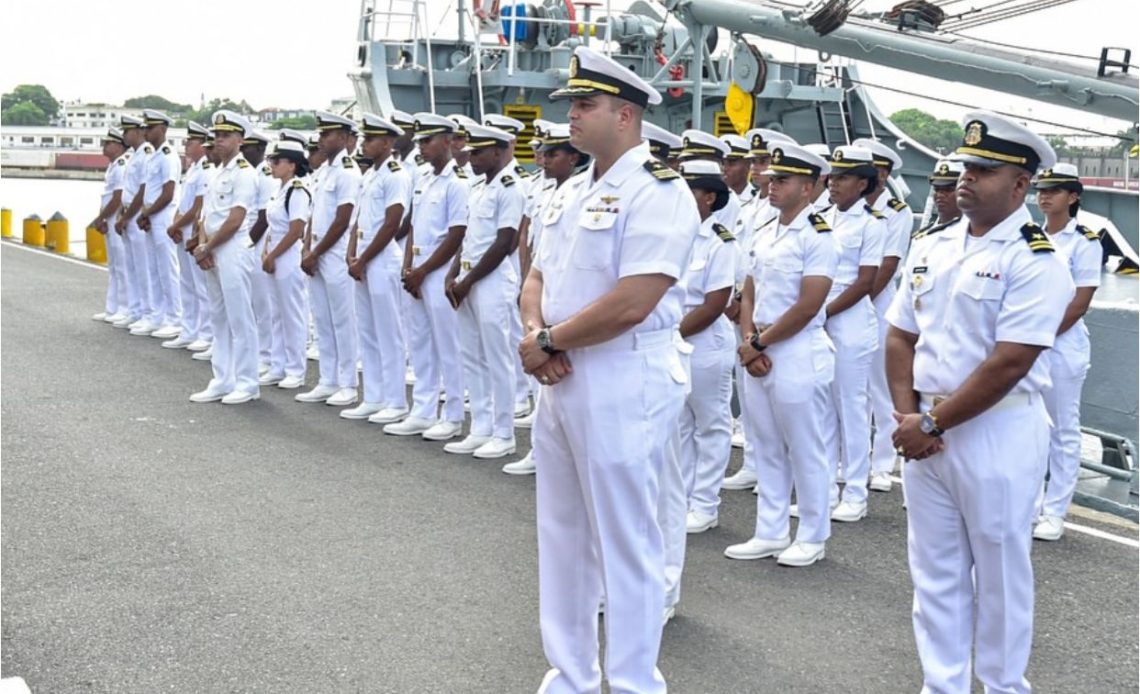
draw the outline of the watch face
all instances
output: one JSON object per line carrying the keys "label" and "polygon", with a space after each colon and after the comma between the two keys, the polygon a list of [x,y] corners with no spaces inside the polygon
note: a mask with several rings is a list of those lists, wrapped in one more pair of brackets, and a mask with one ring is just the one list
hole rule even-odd
{"label": "watch face", "polygon": [[924,414],[920,421],[920,429],[923,433],[928,434],[932,433],[936,427],[934,421],[928,414]]}

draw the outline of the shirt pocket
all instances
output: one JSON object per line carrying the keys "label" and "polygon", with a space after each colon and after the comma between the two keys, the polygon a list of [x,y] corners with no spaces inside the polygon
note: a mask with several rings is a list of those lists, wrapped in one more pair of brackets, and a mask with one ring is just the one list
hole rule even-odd
{"label": "shirt pocket", "polygon": [[961,284],[960,289],[961,293],[975,300],[980,301],[991,302],[1000,301],[1004,293],[1004,287],[1002,282],[994,279],[983,277],[969,277]]}
{"label": "shirt pocket", "polygon": [[586,270],[598,270],[608,268],[613,262],[613,249],[618,214],[605,212],[601,213],[587,210],[580,213],[571,260],[574,266]]}

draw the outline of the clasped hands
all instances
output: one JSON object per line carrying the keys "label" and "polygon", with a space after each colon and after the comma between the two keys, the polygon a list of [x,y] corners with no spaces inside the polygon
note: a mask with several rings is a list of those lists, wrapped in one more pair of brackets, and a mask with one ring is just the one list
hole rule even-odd
{"label": "clasped hands", "polygon": [[941,452],[945,449],[945,443],[943,439],[923,432],[920,427],[922,415],[917,413],[905,414],[894,412],[892,414],[897,424],[896,428],[892,435],[892,443],[895,447],[896,453],[902,456],[907,460],[922,460]]}
{"label": "clasped hands", "polygon": [[557,352],[553,355],[549,354],[540,347],[537,340],[539,329],[532,329],[523,339],[519,345],[518,351],[526,373],[533,375],[544,385],[554,385],[560,382],[570,375],[573,371],[571,363],[565,352]]}
{"label": "clasped hands", "polygon": [[751,344],[751,335],[741,343],[737,350],[741,365],[743,366],[749,375],[756,377],[763,377],[768,375],[773,367],[773,363],[771,359],[766,353],[756,350]]}

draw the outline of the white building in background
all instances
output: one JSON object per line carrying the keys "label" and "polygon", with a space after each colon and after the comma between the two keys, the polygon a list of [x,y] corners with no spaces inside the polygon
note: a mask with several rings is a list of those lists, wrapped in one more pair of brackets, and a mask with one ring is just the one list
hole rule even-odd
{"label": "white building in background", "polygon": [[125,109],[119,106],[97,103],[66,102],[61,104],[56,124],[63,128],[105,130],[109,127],[118,127],[122,114],[138,115],[139,111],[135,109]]}

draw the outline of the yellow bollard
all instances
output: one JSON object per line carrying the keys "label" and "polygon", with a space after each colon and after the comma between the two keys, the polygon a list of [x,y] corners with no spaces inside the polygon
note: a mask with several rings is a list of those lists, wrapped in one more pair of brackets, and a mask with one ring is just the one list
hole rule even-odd
{"label": "yellow bollard", "polygon": [[45,242],[45,229],[43,224],[38,215],[33,214],[23,220],[22,239],[24,244],[34,246],[44,246]]}
{"label": "yellow bollard", "polygon": [[[107,260],[106,241],[105,236],[96,229],[89,226],[86,230],[86,256],[88,261],[101,264],[106,264]],[[108,233],[115,233],[113,225],[108,223]]]}
{"label": "yellow bollard", "polygon": [[4,238],[10,238],[13,236],[12,229],[12,211],[7,208],[0,208],[0,235]]}
{"label": "yellow bollard", "polygon": [[53,248],[56,253],[65,254],[69,253],[69,222],[62,214],[57,211],[47,222],[47,231],[48,247]]}

